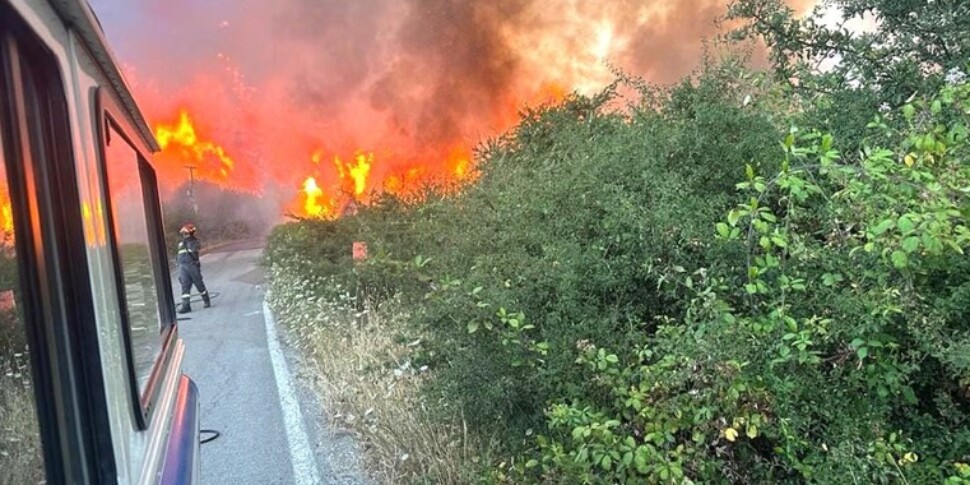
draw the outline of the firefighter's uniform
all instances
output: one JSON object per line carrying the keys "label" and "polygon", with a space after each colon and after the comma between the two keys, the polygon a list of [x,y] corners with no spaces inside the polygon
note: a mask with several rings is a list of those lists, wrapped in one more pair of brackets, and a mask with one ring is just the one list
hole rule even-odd
{"label": "firefighter's uniform", "polygon": [[200,255],[201,243],[194,235],[196,229],[190,225],[185,225],[180,232],[184,236],[177,246],[177,261],[179,269],[178,279],[181,285],[181,305],[177,312],[184,313],[191,311],[190,303],[192,286],[194,285],[200,293],[205,307],[210,307],[210,298],[204,283],[201,271]]}

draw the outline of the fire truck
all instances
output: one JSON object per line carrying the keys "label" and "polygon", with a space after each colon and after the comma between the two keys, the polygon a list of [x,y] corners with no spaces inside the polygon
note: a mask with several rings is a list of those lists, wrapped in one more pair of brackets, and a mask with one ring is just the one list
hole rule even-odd
{"label": "fire truck", "polygon": [[181,371],[184,347],[179,335],[153,157],[159,148],[107,44],[96,17],[85,0],[0,0],[0,484],[60,483],[194,483],[199,478],[199,400],[195,383]]}

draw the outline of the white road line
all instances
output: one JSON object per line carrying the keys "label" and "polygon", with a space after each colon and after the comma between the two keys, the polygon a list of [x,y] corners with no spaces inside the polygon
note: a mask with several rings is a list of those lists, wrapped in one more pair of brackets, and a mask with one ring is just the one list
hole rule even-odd
{"label": "white road line", "polygon": [[277,338],[275,321],[268,305],[264,299],[263,304],[263,311],[267,335],[267,343],[277,385],[286,431],[294,477],[294,483],[298,485],[321,483],[319,475],[308,437],[303,426],[303,419],[299,404],[293,389],[288,368]]}

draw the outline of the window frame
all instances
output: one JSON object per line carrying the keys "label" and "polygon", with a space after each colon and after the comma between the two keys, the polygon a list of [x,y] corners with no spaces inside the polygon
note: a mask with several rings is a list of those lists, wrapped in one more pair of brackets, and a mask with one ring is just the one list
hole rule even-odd
{"label": "window frame", "polygon": [[44,469],[47,483],[104,483],[118,481],[100,349],[84,235],[70,112],[69,77],[62,69],[57,52],[53,51],[8,4],[0,2],[0,130],[3,140],[4,164],[13,212],[25,331],[29,347],[34,394],[44,458]]}
{"label": "window frame", "polygon": [[[158,193],[157,178],[146,154],[147,150],[129,133],[136,132],[127,120],[121,106],[100,86],[95,92],[96,119],[94,124],[96,128],[97,168],[105,208],[106,240],[113,266],[114,281],[117,292],[120,320],[128,379],[129,392],[138,429],[147,430],[151,424],[165,372],[169,368],[178,338],[178,332],[171,278],[162,228],[162,216]],[[162,327],[159,336],[161,343],[160,351],[153,364],[144,390],[140,390],[135,367],[124,277],[117,235],[115,231],[113,202],[108,180],[107,153],[108,135],[113,131],[137,153],[137,168],[141,187],[152,262],[158,270],[154,275],[159,306],[158,319]]]}

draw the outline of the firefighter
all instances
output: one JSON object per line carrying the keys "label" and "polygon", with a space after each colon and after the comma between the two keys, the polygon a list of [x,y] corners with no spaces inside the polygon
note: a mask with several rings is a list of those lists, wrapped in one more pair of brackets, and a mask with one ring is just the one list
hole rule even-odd
{"label": "firefighter", "polygon": [[200,256],[201,242],[195,237],[196,227],[191,223],[187,223],[180,228],[182,239],[178,245],[176,259],[179,270],[178,278],[181,285],[181,304],[177,312],[183,314],[191,311],[190,303],[191,289],[194,284],[200,293],[203,301],[203,307],[210,308],[210,298],[202,278]]}

